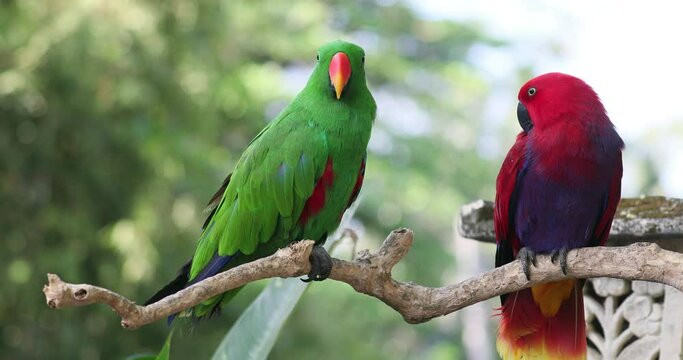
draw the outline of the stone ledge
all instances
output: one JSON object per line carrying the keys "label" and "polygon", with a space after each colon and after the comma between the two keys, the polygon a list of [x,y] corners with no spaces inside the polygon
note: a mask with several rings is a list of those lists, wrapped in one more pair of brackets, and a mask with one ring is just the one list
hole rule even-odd
{"label": "stone ledge", "polygon": [[[656,242],[666,248],[677,250],[683,249],[683,199],[650,196],[638,198],[624,198],[619,205],[611,230],[608,245],[624,245],[636,242],[647,241]],[[493,223],[493,202],[480,200],[462,206],[458,226],[459,232],[463,237],[488,242],[495,242]]]}

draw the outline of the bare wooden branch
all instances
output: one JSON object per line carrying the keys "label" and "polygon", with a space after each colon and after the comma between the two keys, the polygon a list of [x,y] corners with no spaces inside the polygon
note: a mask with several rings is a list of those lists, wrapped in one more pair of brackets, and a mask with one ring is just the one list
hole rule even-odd
{"label": "bare wooden branch", "polygon": [[58,308],[87,305],[95,303],[101,303],[109,305],[122,318],[121,325],[125,328],[137,328],[189,308],[211,297],[258,280],[274,277],[297,277],[308,273],[310,269],[309,258],[314,242],[310,240],[296,242],[268,257],[260,259],[215,275],[148,306],[141,306],[126,298],[109,290],[99,287],[86,284],[72,284],[64,282],[56,274],[48,274],[48,284],[44,286],[43,291],[46,297],[47,305],[52,308]]}
{"label": "bare wooden branch", "polygon": [[[391,270],[407,253],[413,243],[413,232],[407,228],[391,232],[377,252],[361,251],[353,262],[335,259],[330,278],[350,285],[358,292],[378,298],[401,314],[408,323],[419,323],[448,314],[475,303],[537,284],[569,278],[609,277],[657,282],[670,285],[683,292],[683,254],[661,249],[658,245],[650,243],[638,243],[623,247],[595,247],[570,251],[568,257],[568,275],[564,275],[559,267],[551,262],[548,256],[542,255],[538,257],[538,266],[532,269],[531,281],[527,281],[519,260],[454,285],[434,288],[395,281],[391,276]],[[273,255],[229,270],[207,279],[151,305],[139,306],[122,296],[105,289],[85,284],[71,284],[63,282],[57,275],[48,274],[49,284],[43,288],[48,305],[54,308],[102,303],[109,305],[122,317],[121,326],[128,328],[137,328],[193,306],[213,296],[256,280],[274,277],[296,277],[306,275],[310,269],[309,256],[314,243],[308,240],[295,243],[278,251]]]}

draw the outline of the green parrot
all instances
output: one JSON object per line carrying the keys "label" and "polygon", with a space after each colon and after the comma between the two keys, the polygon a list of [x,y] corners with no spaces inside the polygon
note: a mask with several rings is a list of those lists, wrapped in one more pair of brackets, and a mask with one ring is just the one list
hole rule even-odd
{"label": "green parrot", "polygon": [[[153,303],[186,287],[228,269],[272,254],[278,249],[298,240],[309,239],[316,241],[311,257],[311,270],[306,281],[323,280],[328,277],[332,267],[331,258],[321,246],[327,236],[337,228],[344,212],[355,200],[363,183],[367,147],[376,111],[376,104],[366,84],[363,49],[353,43],[335,41],[324,45],[318,50],[317,63],[305,87],[285,109],[254,138],[243,153],[233,171],[225,180],[208,205],[210,213],[204,224],[193,258],[180,271],[178,277],[155,294],[146,304]],[[230,300],[240,289],[235,289],[210,299],[184,313],[196,319],[211,315],[220,310],[221,304]]]}

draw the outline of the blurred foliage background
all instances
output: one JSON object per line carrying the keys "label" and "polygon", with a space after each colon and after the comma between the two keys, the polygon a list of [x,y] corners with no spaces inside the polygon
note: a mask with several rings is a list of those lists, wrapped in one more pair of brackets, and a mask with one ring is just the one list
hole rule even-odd
{"label": "blurred foliage background", "polygon": [[[423,18],[408,4],[398,1],[199,1],[10,0],[0,2],[0,233],[2,248],[0,259],[0,359],[118,359],[134,353],[159,350],[169,329],[163,321],[132,332],[121,329],[118,320],[107,307],[97,306],[56,311],[46,308],[40,288],[48,271],[57,273],[68,281],[94,283],[110,288],[141,302],[171,278],[192,253],[204,215],[201,210],[253,136],[301,89],[314,63],[317,46],[339,37],[357,42],[366,49],[368,82],[380,106],[371,144],[365,185],[354,225],[363,238],[360,247],[376,248],[389,230],[404,225],[416,230],[415,247],[396,270],[395,277],[433,286],[452,281],[457,276],[453,245],[453,220],[462,204],[478,198],[493,198],[497,168],[517,129],[515,120],[493,128],[480,121],[491,88],[467,56],[473,46],[500,47],[506,44],[488,36],[477,24]],[[450,359],[463,357],[460,328],[453,315],[421,325],[407,325],[395,312],[377,300],[356,294],[346,285],[329,281],[311,286],[283,331],[270,358],[326,359]],[[230,326],[263,284],[250,285],[217,319],[176,335],[171,358],[208,358]],[[484,132],[489,141],[500,142],[500,152],[483,156],[480,147]],[[519,84],[530,75],[528,68],[519,67]],[[512,110],[516,92],[509,97]]]}

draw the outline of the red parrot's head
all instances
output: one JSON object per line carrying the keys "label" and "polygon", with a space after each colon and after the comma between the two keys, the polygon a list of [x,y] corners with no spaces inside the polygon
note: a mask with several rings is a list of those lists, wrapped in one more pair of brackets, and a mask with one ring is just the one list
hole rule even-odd
{"label": "red parrot's head", "polygon": [[533,129],[537,129],[541,131],[556,125],[572,123],[576,125],[586,125],[590,122],[600,122],[604,125],[612,125],[598,96],[592,88],[579,78],[561,73],[548,73],[531,79],[521,87],[518,96],[519,102],[517,112],[519,122],[526,134]]}

